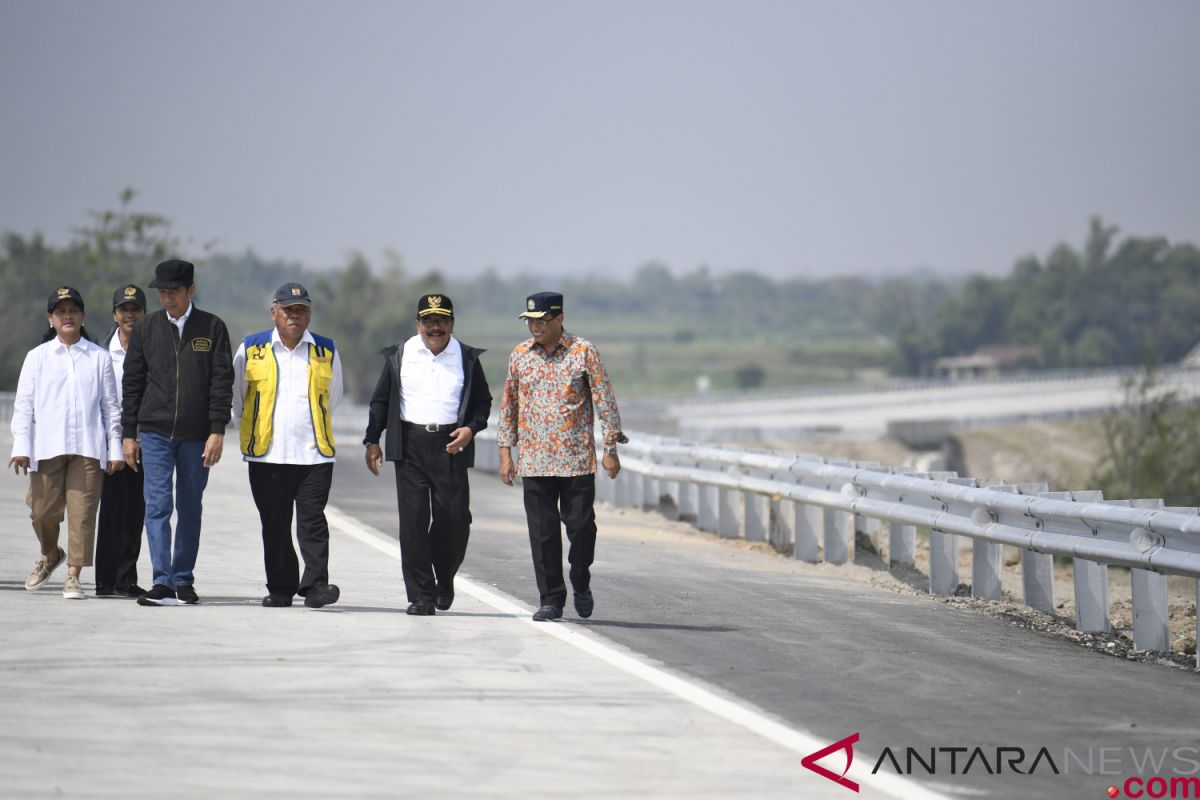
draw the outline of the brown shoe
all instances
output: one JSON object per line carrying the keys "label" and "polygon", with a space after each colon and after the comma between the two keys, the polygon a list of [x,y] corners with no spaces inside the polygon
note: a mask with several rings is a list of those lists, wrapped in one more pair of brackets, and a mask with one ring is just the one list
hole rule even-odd
{"label": "brown shoe", "polygon": [[65,553],[62,548],[58,548],[56,560],[51,563],[45,556],[38,560],[25,583],[25,588],[30,591],[38,589],[48,580],[51,575],[65,560]]}

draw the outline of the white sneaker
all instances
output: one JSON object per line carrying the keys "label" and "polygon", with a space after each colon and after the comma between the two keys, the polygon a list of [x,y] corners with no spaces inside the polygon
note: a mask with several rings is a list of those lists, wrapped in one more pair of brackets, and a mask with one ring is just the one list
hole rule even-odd
{"label": "white sneaker", "polygon": [[72,576],[68,576],[64,582],[63,591],[63,597],[66,599],[85,599],[85,594],[77,577]]}

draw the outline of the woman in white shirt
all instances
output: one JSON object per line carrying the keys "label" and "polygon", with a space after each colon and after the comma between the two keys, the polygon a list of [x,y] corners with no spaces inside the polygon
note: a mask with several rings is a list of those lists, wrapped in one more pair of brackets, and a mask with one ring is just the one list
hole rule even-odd
{"label": "woman in white shirt", "polygon": [[[69,567],[62,594],[67,599],[84,599],[79,577],[83,567],[92,565],[96,517],[104,471],[112,473],[124,467],[121,439],[120,418],[112,361],[106,350],[83,336],[84,302],[78,290],[63,286],[50,295],[47,306],[48,321],[56,336],[28,352],[19,377],[11,425],[13,448],[9,466],[31,477],[27,501],[42,555],[24,585],[30,590],[40,588],[64,559]],[[68,552],[59,547],[59,529],[65,512],[68,519]]]}

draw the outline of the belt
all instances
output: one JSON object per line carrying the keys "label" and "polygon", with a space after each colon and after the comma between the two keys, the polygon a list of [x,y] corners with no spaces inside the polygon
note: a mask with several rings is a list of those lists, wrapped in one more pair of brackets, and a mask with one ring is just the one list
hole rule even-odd
{"label": "belt", "polygon": [[449,432],[458,427],[456,423],[442,424],[426,424],[412,423],[403,419],[402,426],[406,429],[434,433]]}

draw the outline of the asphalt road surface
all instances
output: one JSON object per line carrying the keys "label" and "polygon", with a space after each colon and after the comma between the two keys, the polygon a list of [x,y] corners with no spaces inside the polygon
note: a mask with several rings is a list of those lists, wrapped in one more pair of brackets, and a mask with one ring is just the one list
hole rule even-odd
{"label": "asphalt road surface", "polygon": [[[858,732],[853,775],[868,773],[887,748],[903,770],[910,747],[927,762],[936,749],[935,776],[914,762],[913,776],[924,786],[947,795],[1007,797],[1101,797],[1130,777],[1196,775],[1200,765],[1200,675],[1159,665],[1127,662],[990,618],[869,585],[845,582],[778,555],[699,533],[650,513],[601,508],[596,563],[593,569],[594,617],[582,621],[569,607],[560,625],[581,626],[677,672],[715,687],[820,740],[833,743]],[[519,487],[505,487],[494,474],[472,471],[474,529],[462,574],[535,608],[537,600]],[[358,459],[344,458],[336,469],[332,504],[362,523],[395,536],[396,515],[391,466],[375,479]],[[878,771],[897,772],[887,759]],[[967,764],[977,746],[982,756]]]}

